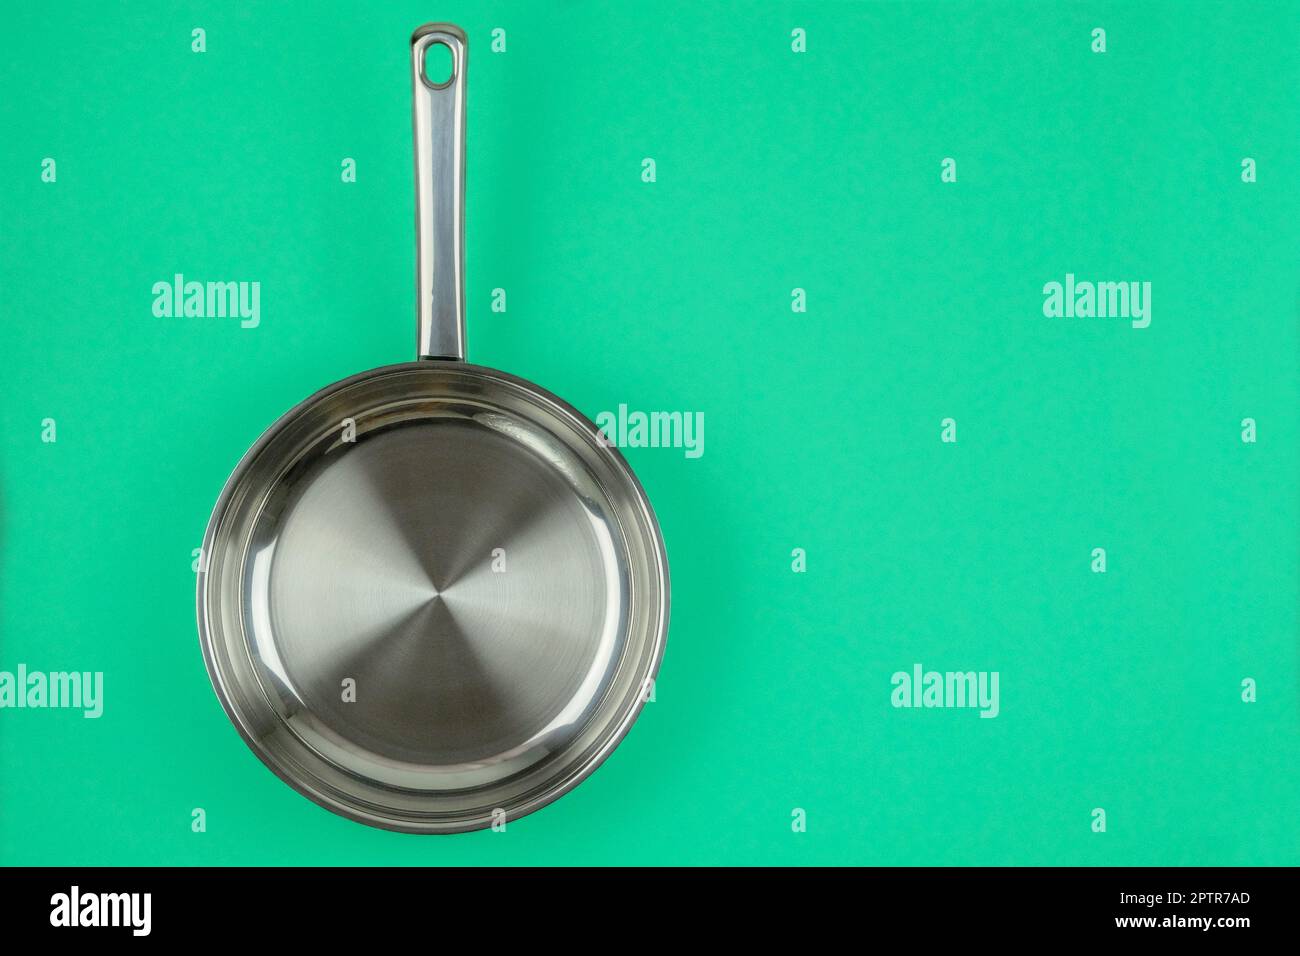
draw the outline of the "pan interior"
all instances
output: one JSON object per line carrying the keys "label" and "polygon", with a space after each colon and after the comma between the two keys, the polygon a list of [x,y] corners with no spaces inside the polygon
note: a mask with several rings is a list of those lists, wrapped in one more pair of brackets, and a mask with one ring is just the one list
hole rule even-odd
{"label": "pan interior", "polygon": [[599,512],[554,468],[514,437],[467,417],[416,417],[363,434],[291,473],[282,507],[264,515],[259,572],[252,575],[251,603],[264,605],[269,624],[266,657],[279,660],[282,678],[312,719],[301,721],[319,749],[348,751],[342,759],[436,768],[442,785],[478,785],[541,760],[585,716],[602,688],[619,638],[618,572],[613,539]]}
{"label": "pan interior", "polygon": [[[250,739],[291,777],[316,777],[345,793],[352,778],[390,794],[383,800],[421,812],[418,794],[484,793],[494,799],[546,781],[617,728],[591,726],[626,716],[660,647],[637,637],[633,667],[625,667],[633,622],[631,556],[609,485],[625,475],[601,472],[604,450],[577,442],[564,425],[524,403],[469,390],[461,395],[405,397],[380,379],[307,405],[276,429],[240,476],[217,526],[213,573],[239,580],[238,619],[245,652],[226,655],[232,633],[214,646],[216,671],[229,673],[231,705]],[[243,666],[261,690],[250,698]],[[254,698],[267,702],[275,720],[268,722]],[[467,811],[481,802],[468,796],[455,802]],[[299,744],[288,744],[279,728],[287,728]],[[304,760],[322,767],[294,771]]]}

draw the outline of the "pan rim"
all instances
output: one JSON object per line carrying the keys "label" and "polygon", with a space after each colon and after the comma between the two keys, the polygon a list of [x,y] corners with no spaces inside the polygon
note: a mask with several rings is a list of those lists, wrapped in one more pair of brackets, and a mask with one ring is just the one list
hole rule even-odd
{"label": "pan rim", "polygon": [[[426,359],[384,365],[356,373],[315,391],[278,416],[242,455],[224,483],[206,524],[196,585],[196,614],[200,645],[210,683],[226,715],[248,747],[268,769],[291,788],[332,813],[379,829],[416,834],[444,834],[476,831],[493,825],[493,817],[476,812],[463,816],[418,818],[418,811],[398,811],[392,808],[364,809],[370,801],[351,793],[346,801],[316,786],[319,777],[297,775],[258,741],[231,692],[231,685],[241,683],[219,664],[213,645],[220,627],[211,623],[208,597],[212,547],[232,499],[253,464],[278,433],[305,412],[337,392],[366,381],[406,371],[425,371],[441,367],[518,389],[594,439],[632,491],[631,498],[643,523],[651,576],[657,582],[658,606],[648,609],[654,623],[645,667],[635,674],[640,687],[657,679],[664,655],[671,608],[671,587],[664,535],[645,489],[617,445],[600,440],[600,431],[591,420],[565,400],[533,382],[494,368],[457,360]],[[576,787],[596,771],[625,738],[647,704],[644,692],[635,693],[629,706],[620,706],[606,726],[600,727],[587,753],[550,780],[543,779],[534,795],[511,808],[507,820],[518,820],[545,807]],[[268,490],[280,479],[275,476],[265,482]],[[345,771],[363,781],[365,776]]]}

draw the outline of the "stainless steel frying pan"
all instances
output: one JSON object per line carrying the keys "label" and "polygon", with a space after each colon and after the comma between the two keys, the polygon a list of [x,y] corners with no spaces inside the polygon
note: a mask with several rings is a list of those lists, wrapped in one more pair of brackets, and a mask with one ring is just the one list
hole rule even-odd
{"label": "stainless steel frying pan", "polygon": [[[417,200],[419,360],[356,374],[311,396],[275,422],[241,460],[219,497],[206,532],[197,595],[201,648],[218,698],[249,747],[283,780],[325,808],[370,825],[411,832],[456,832],[480,828],[539,809],[581,782],[615,748],[638,714],[664,651],[669,609],[668,571],[661,534],[647,498],[626,462],[587,418],[551,393],[517,377],[465,362],[463,213],[467,40],[456,26],[431,23],[411,37]],[[423,65],[433,43],[452,51],[452,75],[444,84],[431,83]]]}

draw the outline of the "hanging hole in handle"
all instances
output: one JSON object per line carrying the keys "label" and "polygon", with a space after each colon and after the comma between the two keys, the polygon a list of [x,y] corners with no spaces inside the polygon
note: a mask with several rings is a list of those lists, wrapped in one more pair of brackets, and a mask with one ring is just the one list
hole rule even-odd
{"label": "hanging hole in handle", "polygon": [[455,55],[450,45],[442,40],[433,40],[425,49],[422,73],[425,83],[435,89],[444,89],[455,79]]}

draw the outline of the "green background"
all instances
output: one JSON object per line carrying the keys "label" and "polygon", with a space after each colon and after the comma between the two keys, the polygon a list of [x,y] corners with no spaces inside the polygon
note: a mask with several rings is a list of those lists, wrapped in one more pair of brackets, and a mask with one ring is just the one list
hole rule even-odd
{"label": "green background", "polygon": [[[10,4],[0,36],[0,668],[103,670],[106,713],[96,722],[75,711],[0,710],[0,862],[11,864],[765,864],[1294,864],[1300,847],[1298,222],[1298,4],[629,3]],[[498,833],[423,838],[371,830],[320,810],[274,778],[243,745],[212,694],[197,647],[191,558],[224,478],[266,425],[313,390],[356,371],[414,357],[413,206],[408,36],[434,18],[460,23],[470,35],[468,277],[470,358],[538,381],[592,416],[616,406],[705,412],[705,452],[628,450],[662,522],[673,574],[673,620],[656,699],[612,758],[573,794]],[[1001,672],[1001,714],[890,708],[890,674],[913,665]],[[1153,323],[1043,317],[1042,285],[1069,272],[1082,279],[1151,281]],[[153,317],[151,285],[178,272],[196,280],[260,280],[262,322]],[[1092,548],[1107,548],[1109,572],[1090,572]],[[942,158],[958,160],[958,183],[940,182]],[[1258,420],[1258,444],[1241,442],[1242,418]],[[943,418],[957,419],[959,442],[940,443]],[[792,28],[807,29],[807,54],[791,53]],[[207,30],[207,53],[191,53],[191,28]],[[507,289],[508,313],[489,310],[494,287]],[[357,183],[340,182],[342,158],[356,158]],[[40,181],[42,158],[57,159],[57,183]],[[808,312],[791,312],[792,288],[807,289]],[[57,419],[58,443],[40,441],[44,417]],[[190,832],[193,807],[207,810],[207,833]],[[791,573],[794,547],[808,550],[807,573]],[[1258,161],[1258,183],[1241,182],[1245,156]],[[1093,807],[1107,810],[1108,832],[1091,832]],[[641,182],[642,158],[656,159],[658,182]],[[1090,51],[1095,26],[1107,29],[1107,53]],[[495,27],[507,30],[507,53],[489,51]],[[1240,700],[1244,677],[1258,681],[1258,702]],[[807,811],[807,833],[791,832],[792,808]]]}

